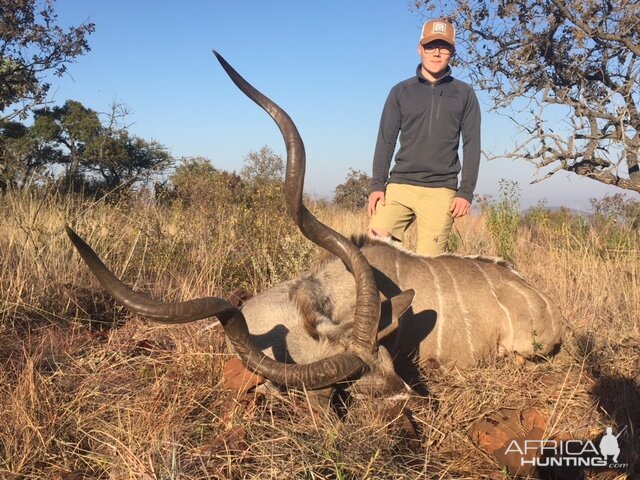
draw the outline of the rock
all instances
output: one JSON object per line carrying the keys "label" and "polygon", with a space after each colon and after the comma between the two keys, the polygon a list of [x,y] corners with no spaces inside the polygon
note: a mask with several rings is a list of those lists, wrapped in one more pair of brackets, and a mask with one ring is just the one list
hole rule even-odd
{"label": "rock", "polygon": [[233,358],[226,362],[223,369],[223,388],[235,391],[241,394],[245,393],[256,386],[264,383],[265,378],[246,369],[239,358]]}
{"label": "rock", "polygon": [[503,408],[496,412],[486,415],[471,426],[468,432],[476,444],[485,451],[494,457],[499,466],[508,470],[509,474],[526,476],[534,474],[536,467],[528,463],[521,464],[523,459],[530,463],[537,455],[537,450],[524,447],[526,440],[542,440],[547,424],[547,420],[543,414],[536,409],[532,408],[522,410]]}

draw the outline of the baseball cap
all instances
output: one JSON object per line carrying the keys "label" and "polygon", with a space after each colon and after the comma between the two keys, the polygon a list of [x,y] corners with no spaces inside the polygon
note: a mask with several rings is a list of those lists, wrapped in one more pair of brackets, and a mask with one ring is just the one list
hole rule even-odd
{"label": "baseball cap", "polygon": [[420,44],[425,44],[435,40],[442,40],[452,45],[455,45],[455,27],[450,23],[444,20],[439,19],[437,20],[432,20],[428,21],[423,25]]}

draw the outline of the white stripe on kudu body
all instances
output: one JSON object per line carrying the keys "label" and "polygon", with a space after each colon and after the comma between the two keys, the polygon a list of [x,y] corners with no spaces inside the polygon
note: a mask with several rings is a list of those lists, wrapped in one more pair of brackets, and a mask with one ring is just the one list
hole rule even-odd
{"label": "white stripe on kudu body", "polygon": [[460,306],[462,317],[464,321],[465,331],[467,342],[468,343],[472,361],[475,361],[475,347],[472,338],[472,328],[470,314],[465,305],[467,299],[461,296],[459,286],[456,281],[455,277],[448,268],[444,261],[442,265],[450,277],[453,284],[457,304]]}
{"label": "white stripe on kudu body", "polygon": [[484,278],[490,290],[492,295],[501,311],[505,313],[506,324],[508,332],[508,339],[505,343],[512,346],[515,333],[514,324],[511,314],[508,308],[500,302],[499,298],[496,292],[490,279],[480,266],[474,262],[473,267],[478,269],[478,270]]}
{"label": "white stripe on kudu body", "polygon": [[435,355],[438,358],[442,356],[442,340],[446,322],[446,310],[444,306],[439,278],[435,274],[430,262],[422,260],[424,261],[422,262],[429,271],[431,275],[431,280],[435,289],[435,293],[437,301],[437,307],[434,312],[437,312],[436,319],[436,324],[435,328],[436,332],[437,344]]}

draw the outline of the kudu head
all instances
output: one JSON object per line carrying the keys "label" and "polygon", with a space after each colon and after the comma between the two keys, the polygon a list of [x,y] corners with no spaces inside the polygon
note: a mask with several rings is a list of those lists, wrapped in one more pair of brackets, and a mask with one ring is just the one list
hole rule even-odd
{"label": "kudu head", "polygon": [[309,364],[289,364],[276,361],[267,356],[252,342],[245,318],[241,310],[222,298],[210,297],[175,303],[160,302],[135,292],[119,280],[104,264],[97,255],[70,227],[66,227],[67,234],[85,262],[106,291],[128,309],[162,323],[184,323],[215,316],[220,321],[229,340],[247,368],[278,384],[296,388],[319,389],[345,382],[352,382],[356,390],[385,394],[405,392],[405,384],[395,372],[388,352],[378,346],[378,325],[380,317],[380,298],[371,267],[361,251],[349,240],[315,218],[303,204],[303,189],[305,169],[305,150],[297,128],[286,112],[243,79],[215,50],[215,56],[231,79],[239,89],[272,117],[282,133],[286,145],[287,159],[285,182],[285,198],[288,212],[304,235],[311,241],[337,256],[354,276],[356,287],[355,311],[350,334],[343,351]]}

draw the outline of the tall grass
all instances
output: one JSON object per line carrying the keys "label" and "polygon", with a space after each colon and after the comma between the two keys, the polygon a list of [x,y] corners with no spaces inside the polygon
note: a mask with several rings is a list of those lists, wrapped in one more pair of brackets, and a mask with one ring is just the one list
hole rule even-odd
{"label": "tall grass", "polygon": [[508,181],[504,179],[500,181],[499,196],[498,201],[485,200],[480,202],[481,208],[486,221],[486,225],[498,253],[502,257],[509,260],[515,260],[515,243],[517,240],[517,234],[521,219],[520,217],[519,192],[517,182]]}
{"label": "tall grass", "polygon": [[[283,211],[279,189],[272,186],[255,192],[250,201],[210,198],[159,204],[143,195],[112,203],[20,193],[0,198],[0,479],[65,478],[149,479],[262,478],[346,479],[373,478],[500,478],[500,469],[489,454],[478,449],[466,432],[473,421],[498,408],[536,406],[549,417],[548,437],[592,439],[611,424],[616,432],[629,426],[619,442],[630,472],[640,469],[640,238],[630,225],[595,229],[587,222],[568,215],[564,220],[542,210],[537,217],[524,219],[513,236],[512,253],[522,274],[556,301],[567,322],[563,351],[549,363],[526,367],[501,359],[464,371],[425,370],[424,374],[431,396],[413,401],[410,406],[421,436],[413,441],[400,434],[398,421],[384,401],[357,401],[342,420],[329,411],[317,411],[304,393],[264,399],[259,393],[237,395],[221,388],[222,367],[228,356],[222,331],[209,320],[178,326],[158,326],[125,311],[104,294],[73,251],[62,229],[66,221],[87,239],[125,282],[160,299],[185,299],[208,295],[226,296],[240,287],[253,294],[310,268],[318,251],[298,232]],[[456,221],[457,253],[495,255],[503,253],[486,212]],[[315,203],[311,207],[320,219],[346,235],[363,232],[368,222],[363,212],[350,212]],[[608,472],[595,472],[593,478],[612,478]]]}

